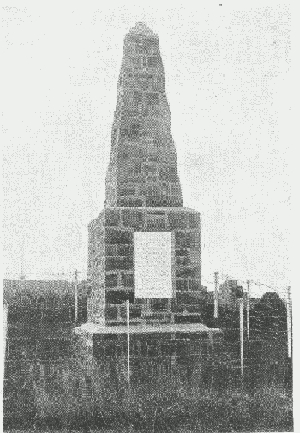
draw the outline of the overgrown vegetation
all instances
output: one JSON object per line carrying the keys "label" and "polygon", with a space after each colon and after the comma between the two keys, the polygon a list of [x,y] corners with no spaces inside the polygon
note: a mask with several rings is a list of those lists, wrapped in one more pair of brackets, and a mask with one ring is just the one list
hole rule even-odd
{"label": "overgrown vegetation", "polygon": [[[240,378],[238,333],[230,331],[238,322],[238,317],[221,311],[220,318],[225,328],[225,347],[215,348],[214,355],[187,374],[188,367],[178,362],[168,374],[155,372],[155,366],[141,364],[138,374],[133,372],[129,388],[127,380],[126,359],[112,359],[104,364],[92,357],[80,356],[72,339],[72,325],[60,321],[56,315],[54,327],[46,317],[39,314],[37,322],[33,320],[29,325],[19,311],[9,317],[9,352],[6,366],[4,392],[4,426],[7,431],[13,428],[41,431],[50,430],[64,432],[70,431],[109,432],[176,432],[279,431],[293,431],[292,394],[292,372],[286,358],[286,322],[281,318],[285,315],[284,307],[278,300],[269,296],[264,298],[253,311],[260,336],[249,348],[245,340],[245,356],[248,360],[245,369],[243,382]],[[27,317],[31,316],[30,304],[26,303]],[[149,366],[152,373],[148,374]]]}
{"label": "overgrown vegetation", "polygon": [[293,424],[291,388],[276,380],[266,381],[253,389],[246,376],[244,381],[237,380],[225,387],[219,379],[223,370],[214,369],[207,380],[204,374],[196,372],[190,381],[185,380],[180,371],[174,368],[171,375],[152,376],[149,381],[145,382],[132,378],[130,389],[127,382],[126,371],[122,371],[122,364],[114,366],[115,378],[112,378],[112,370],[108,370],[94,360],[85,365],[76,358],[69,358],[47,372],[37,364],[27,371],[26,395],[22,398],[18,390],[17,404],[10,416],[5,418],[5,427],[30,427],[40,431],[50,428],[63,429],[109,431],[165,432],[194,431],[200,432],[245,431],[292,431]]}

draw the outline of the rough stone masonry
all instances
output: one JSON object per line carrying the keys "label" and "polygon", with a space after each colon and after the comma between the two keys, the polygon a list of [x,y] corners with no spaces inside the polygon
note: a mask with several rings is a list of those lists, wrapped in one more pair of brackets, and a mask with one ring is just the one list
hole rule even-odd
{"label": "rough stone masonry", "polygon": [[[171,133],[171,119],[170,110],[165,91],[165,74],[159,48],[159,38],[144,23],[137,23],[124,38],[123,58],[118,83],[117,105],[112,126],[110,160],[106,177],[105,206],[100,215],[89,224],[88,257],[88,280],[91,286],[91,293],[88,300],[88,321],[101,324],[112,324],[125,323],[125,311],[122,305],[126,299],[130,300],[130,321],[144,322],[155,321],[165,323],[176,322],[178,315],[186,314],[186,318],[193,316],[189,311],[192,295],[201,291],[200,213],[184,207],[180,182],[177,171],[177,158],[175,146]],[[172,283],[174,287],[174,297],[171,301],[164,298],[146,301],[135,298],[134,265],[134,232],[161,232],[173,232],[174,241],[174,270],[172,274]]]}

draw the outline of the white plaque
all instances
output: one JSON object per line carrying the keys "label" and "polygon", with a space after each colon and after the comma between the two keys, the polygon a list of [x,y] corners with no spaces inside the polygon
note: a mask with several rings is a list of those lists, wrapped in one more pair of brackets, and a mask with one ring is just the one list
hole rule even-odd
{"label": "white plaque", "polygon": [[174,257],[174,250],[171,232],[134,232],[134,270],[135,292],[135,297],[148,299],[159,298],[173,298],[172,275],[172,265]]}

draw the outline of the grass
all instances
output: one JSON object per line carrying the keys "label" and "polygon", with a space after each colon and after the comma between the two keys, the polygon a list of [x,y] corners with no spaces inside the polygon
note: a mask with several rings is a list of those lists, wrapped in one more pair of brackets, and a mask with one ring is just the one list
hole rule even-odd
{"label": "grass", "polygon": [[[227,389],[207,386],[197,377],[192,378],[190,383],[181,380],[177,371],[172,375],[157,377],[146,383],[136,381],[129,390],[126,378],[115,382],[108,380],[102,367],[94,362],[89,373],[94,379],[88,382],[85,367],[72,360],[69,364],[60,375],[55,377],[46,385],[41,381],[33,380],[32,385],[35,411],[25,424],[23,418],[21,427],[31,427],[31,431],[53,431],[118,432],[185,432],[270,431],[292,431],[293,425],[291,391],[287,391],[284,387],[274,384],[263,386],[249,392],[239,387]],[[5,426],[17,427],[16,418]]]}
{"label": "grass", "polygon": [[291,396],[286,393],[279,392],[275,387],[260,390],[252,395],[241,392],[229,393],[205,392],[195,389],[189,390],[182,388],[173,389],[163,394],[153,393],[150,388],[144,395],[140,392],[125,393],[121,401],[113,396],[109,401],[109,405],[99,405],[98,401],[93,401],[93,406],[89,408],[93,417],[87,418],[87,414],[82,406],[75,411],[70,411],[70,406],[63,408],[60,414],[60,423],[54,423],[55,412],[52,405],[49,405],[49,400],[44,400],[44,413],[40,412],[40,418],[36,420],[35,427],[31,426],[30,431],[63,431],[114,432],[187,432],[222,432],[236,431],[240,432],[253,431],[292,431],[292,419]]}
{"label": "grass", "polygon": [[[4,395],[10,395],[10,400],[4,404],[4,430],[16,433],[51,431],[63,433],[72,431],[113,433],[124,432],[174,433],[205,432],[293,431],[292,390],[289,384],[284,385],[284,377],[261,367],[269,365],[269,358],[254,358],[254,365],[246,371],[243,385],[239,380],[239,371],[228,370],[220,365],[216,366],[200,364],[199,369],[194,371],[189,379],[178,366],[173,368],[172,373],[166,374],[148,373],[147,364],[142,367],[139,375],[133,375],[130,389],[128,388],[126,362],[111,362],[104,365],[94,359],[80,358],[75,347],[76,357],[71,356],[66,350],[65,358],[57,362],[49,358],[50,371],[46,370],[47,362],[32,358],[28,351],[28,358],[20,359],[21,355],[16,356],[16,362],[8,372],[9,391],[4,391]],[[272,353],[268,348],[269,356],[275,357],[276,347]],[[214,364],[217,357],[212,357]],[[21,353],[25,346],[23,342]]]}

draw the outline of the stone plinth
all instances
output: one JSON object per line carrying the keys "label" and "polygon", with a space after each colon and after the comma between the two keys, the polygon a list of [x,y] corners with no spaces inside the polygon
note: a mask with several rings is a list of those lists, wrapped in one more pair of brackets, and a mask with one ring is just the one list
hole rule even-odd
{"label": "stone plinth", "polygon": [[173,278],[175,296],[170,304],[164,299],[152,301],[152,314],[155,310],[155,304],[160,305],[157,309],[159,314],[164,314],[166,322],[171,321],[172,312],[175,313],[179,306],[185,307],[188,294],[201,291],[200,221],[200,213],[187,208],[129,208],[117,207],[104,209],[99,216],[89,224],[88,275],[92,287],[91,296],[88,302],[88,321],[96,323],[121,322],[126,319],[126,312],[120,305],[128,299],[136,305],[131,307],[131,319],[141,319],[141,307],[144,301],[135,298],[134,287],[134,232],[173,232],[175,241],[175,258]]}
{"label": "stone plinth", "polygon": [[89,323],[75,329],[78,345],[78,354],[82,355],[87,371],[95,361],[107,375],[110,381],[122,382],[128,380],[128,364],[131,384],[142,381],[163,380],[173,374],[183,376],[183,379],[194,380],[202,380],[203,372],[213,358],[215,345],[221,343],[223,339],[222,332],[218,329],[209,328],[201,324],[138,325],[129,327],[129,364],[128,360],[128,326],[106,326]]}

